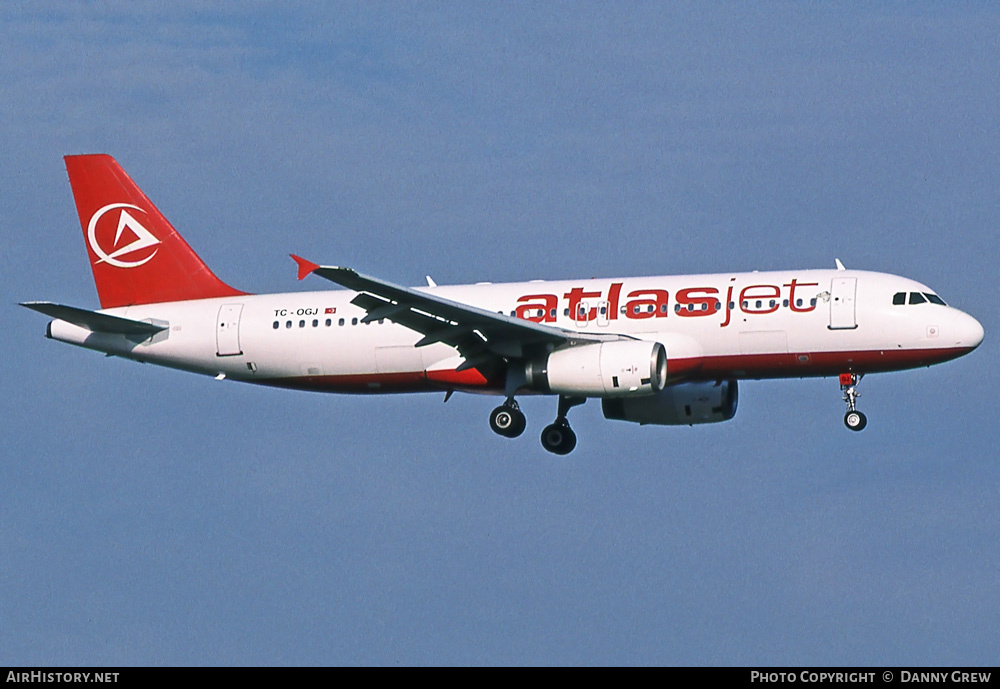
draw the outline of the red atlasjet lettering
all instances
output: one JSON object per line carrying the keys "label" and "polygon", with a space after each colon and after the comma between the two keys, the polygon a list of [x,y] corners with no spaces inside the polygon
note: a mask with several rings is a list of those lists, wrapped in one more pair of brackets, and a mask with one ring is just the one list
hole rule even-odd
{"label": "red atlasjet lettering", "polygon": [[572,320],[585,322],[597,320],[602,312],[610,322],[622,318],[637,320],[668,317],[672,309],[680,318],[702,318],[722,315],[721,328],[731,324],[733,311],[754,315],[764,315],[774,313],[785,307],[796,313],[804,313],[816,310],[815,294],[804,297],[802,288],[818,287],[819,283],[805,283],[794,279],[781,285],[757,284],[742,286],[730,284],[723,299],[719,288],[710,286],[687,287],[676,291],[672,305],[669,290],[651,287],[632,290],[622,295],[623,282],[610,283],[606,290],[581,287],[574,287],[562,295],[539,293],[528,294],[518,298],[515,313],[518,318],[540,323],[553,323],[557,321],[561,302]]}

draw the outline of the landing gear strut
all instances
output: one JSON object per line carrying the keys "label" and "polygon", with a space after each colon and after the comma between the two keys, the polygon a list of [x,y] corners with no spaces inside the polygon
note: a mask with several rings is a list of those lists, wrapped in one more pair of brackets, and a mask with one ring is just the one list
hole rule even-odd
{"label": "landing gear strut", "polygon": [[493,410],[490,415],[490,426],[495,433],[508,438],[516,438],[522,434],[526,426],[526,419],[524,414],[520,411],[519,406],[513,397],[508,397],[504,403]]}
{"label": "landing gear strut", "polygon": [[867,417],[861,412],[856,410],[856,400],[861,394],[857,392],[856,387],[860,382],[862,376],[850,373],[846,373],[839,376],[841,390],[844,392],[843,399],[847,404],[848,410],[844,418],[844,422],[848,429],[855,431],[861,431],[867,426]]}
{"label": "landing gear strut", "polygon": [[577,441],[576,435],[572,430],[566,417],[570,409],[585,402],[586,398],[575,398],[559,396],[557,417],[553,424],[546,426],[541,435],[541,443],[547,451],[560,455],[566,455],[574,449]]}

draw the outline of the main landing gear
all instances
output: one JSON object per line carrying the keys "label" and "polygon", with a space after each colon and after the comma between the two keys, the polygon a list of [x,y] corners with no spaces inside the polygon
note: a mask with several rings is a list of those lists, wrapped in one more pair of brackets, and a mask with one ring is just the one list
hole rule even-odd
{"label": "main landing gear", "polygon": [[541,435],[541,442],[544,449],[557,455],[566,455],[574,449],[577,442],[576,435],[572,430],[566,417],[570,409],[585,402],[585,398],[574,398],[559,396],[557,416],[555,421],[544,429]]}
{"label": "main landing gear", "polygon": [[867,426],[867,417],[861,412],[856,410],[856,400],[861,394],[857,392],[856,387],[860,382],[862,376],[851,373],[843,373],[839,377],[841,389],[844,392],[843,399],[847,404],[848,410],[844,418],[844,422],[848,429],[855,431],[861,431]]}
{"label": "main landing gear", "polygon": [[493,410],[490,415],[490,426],[495,433],[508,438],[516,438],[522,434],[526,426],[526,419],[524,414],[520,411],[519,406],[513,397],[509,397],[504,403]]}
{"label": "main landing gear", "polygon": [[[566,455],[574,449],[577,442],[576,435],[570,427],[567,416],[570,409],[585,402],[585,398],[576,398],[559,396],[557,419],[545,428],[541,435],[541,444],[547,451],[560,455]],[[490,415],[490,426],[494,432],[504,437],[513,438],[520,436],[525,429],[526,419],[513,397],[509,397],[502,405],[494,409]]]}

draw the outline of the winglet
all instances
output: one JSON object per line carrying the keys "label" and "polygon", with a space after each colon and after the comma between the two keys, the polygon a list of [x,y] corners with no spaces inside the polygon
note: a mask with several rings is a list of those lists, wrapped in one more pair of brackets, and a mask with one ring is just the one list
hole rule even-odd
{"label": "winglet", "polygon": [[291,258],[298,264],[298,280],[302,280],[307,276],[319,268],[320,266],[301,257],[290,253]]}

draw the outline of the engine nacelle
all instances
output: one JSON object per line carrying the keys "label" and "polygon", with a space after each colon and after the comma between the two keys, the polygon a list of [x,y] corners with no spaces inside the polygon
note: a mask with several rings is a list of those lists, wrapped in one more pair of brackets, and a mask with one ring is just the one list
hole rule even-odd
{"label": "engine nacelle", "polygon": [[730,380],[717,383],[689,383],[668,387],[651,396],[634,399],[605,399],[602,403],[602,409],[606,419],[628,421],[641,424],[674,425],[688,425],[726,421],[735,417],[738,401],[738,381]]}
{"label": "engine nacelle", "polygon": [[592,397],[619,397],[651,395],[664,388],[667,376],[667,359],[665,347],[661,343],[636,340],[620,340],[575,346],[552,352],[545,357],[527,362],[525,368],[527,385],[532,390],[571,396]]}

